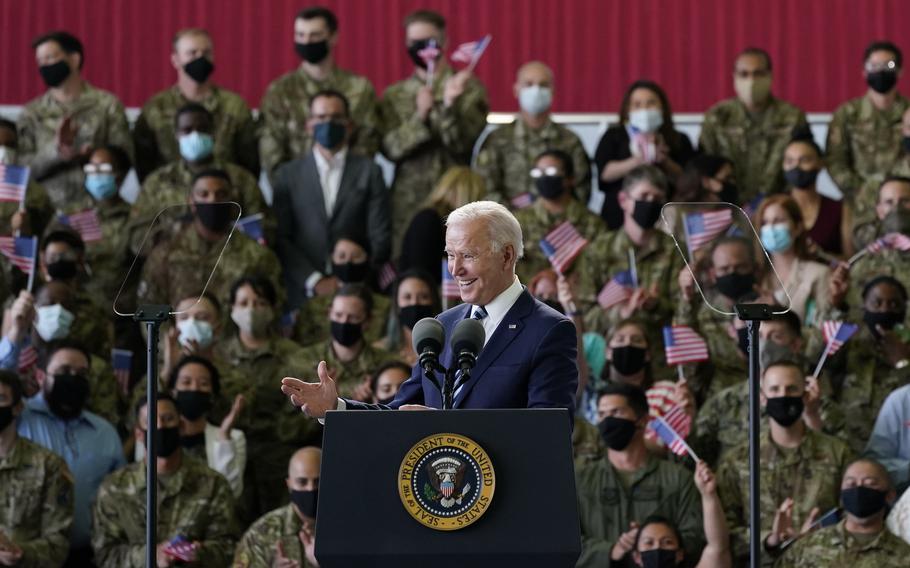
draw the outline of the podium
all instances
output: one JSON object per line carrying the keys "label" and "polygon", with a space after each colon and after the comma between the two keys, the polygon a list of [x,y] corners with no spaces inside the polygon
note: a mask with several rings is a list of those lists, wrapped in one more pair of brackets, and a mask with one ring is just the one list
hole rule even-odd
{"label": "podium", "polygon": [[317,518],[316,557],[323,568],[357,567],[394,568],[420,567],[501,568],[505,566],[573,568],[581,550],[571,443],[570,419],[565,409],[508,410],[366,411],[331,412],[326,416]]}

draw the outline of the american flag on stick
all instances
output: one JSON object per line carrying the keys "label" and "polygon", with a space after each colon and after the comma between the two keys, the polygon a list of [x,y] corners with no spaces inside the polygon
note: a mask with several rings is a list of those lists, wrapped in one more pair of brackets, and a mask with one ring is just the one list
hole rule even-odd
{"label": "american flag on stick", "polygon": [[11,165],[6,165],[0,164],[0,202],[14,202],[24,204],[30,172],[29,168]]}
{"label": "american flag on stick", "polygon": [[488,34],[483,38],[479,40],[463,43],[458,46],[451,56],[452,61],[464,63],[468,64],[468,69],[473,69],[492,40],[492,36]]}
{"label": "american flag on stick", "polygon": [[685,441],[685,436],[680,434],[682,432],[670,424],[671,419],[678,427],[685,427],[687,435],[691,422],[691,418],[684,412],[680,406],[676,406],[663,417],[657,417],[649,422],[649,428],[655,432],[658,436],[674,454],[681,455],[688,453],[695,461],[699,461],[697,455],[693,452],[691,448]]}
{"label": "american flag on stick", "polygon": [[77,232],[85,243],[91,243],[103,240],[103,234],[97,212],[94,208],[89,208],[78,212],[67,215],[59,215],[58,220],[62,223],[70,227]]}
{"label": "american flag on stick", "polygon": [[707,345],[704,339],[689,326],[665,326],[663,330],[666,357],[668,365],[677,365],[705,361],[709,359],[709,353]]}
{"label": "american flag on stick", "polygon": [[828,355],[834,355],[859,329],[859,325],[830,320],[826,320],[822,322],[822,333],[827,346],[826,350]]}
{"label": "american flag on stick", "polygon": [[540,241],[540,247],[557,273],[564,274],[588,243],[569,221],[565,221],[555,228]]}
{"label": "american flag on stick", "polygon": [[690,254],[694,254],[698,250],[719,235],[725,232],[733,222],[731,210],[727,209],[716,211],[701,212],[684,215],[684,229]]}
{"label": "american flag on stick", "polygon": [[607,283],[599,293],[597,299],[600,306],[605,310],[610,308],[629,299],[633,293],[634,281],[631,271],[627,270],[616,274]]}
{"label": "american flag on stick", "polygon": [[35,266],[35,258],[37,251],[37,237],[10,237],[0,237],[0,253],[7,257],[13,265],[17,267],[25,274],[32,274]]}

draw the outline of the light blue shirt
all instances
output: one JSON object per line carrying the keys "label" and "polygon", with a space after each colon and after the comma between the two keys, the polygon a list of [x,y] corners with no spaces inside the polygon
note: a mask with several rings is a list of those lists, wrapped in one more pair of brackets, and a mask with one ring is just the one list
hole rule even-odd
{"label": "light blue shirt", "polygon": [[865,454],[876,459],[887,469],[896,487],[900,488],[910,482],[910,385],[906,385],[895,390],[887,397],[878,415],[872,434],[865,450]]}
{"label": "light blue shirt", "polygon": [[71,537],[71,548],[90,547],[91,523],[91,508],[100,484],[108,474],[126,464],[120,440],[114,427],[108,422],[92,412],[84,411],[77,418],[65,421],[50,412],[42,392],[27,401],[26,408],[18,419],[17,430],[19,435],[56,453],[66,461],[74,477],[75,486],[74,516]]}
{"label": "light blue shirt", "polygon": [[0,369],[16,371],[18,368],[18,363],[20,351],[20,345],[14,344],[8,337],[4,336],[0,340]]}

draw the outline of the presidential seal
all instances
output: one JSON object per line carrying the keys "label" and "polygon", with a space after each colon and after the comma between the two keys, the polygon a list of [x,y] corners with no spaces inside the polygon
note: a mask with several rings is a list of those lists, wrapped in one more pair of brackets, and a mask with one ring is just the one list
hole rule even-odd
{"label": "presidential seal", "polygon": [[445,433],[429,436],[419,441],[407,453],[400,467],[398,478],[399,495],[405,508],[414,519],[432,529],[446,531],[461,529],[477,521],[486,511],[491,503],[495,488],[495,472],[491,461],[484,449],[471,439],[457,434]]}

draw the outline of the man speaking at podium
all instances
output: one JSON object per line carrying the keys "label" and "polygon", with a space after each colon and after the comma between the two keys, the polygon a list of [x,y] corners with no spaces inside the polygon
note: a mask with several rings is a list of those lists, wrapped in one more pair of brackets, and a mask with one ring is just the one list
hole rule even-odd
{"label": "man speaking at podium", "polygon": [[[453,403],[455,409],[566,408],[574,417],[575,395],[578,380],[576,330],[569,320],[533,297],[515,275],[516,262],[524,255],[521,227],[513,215],[502,205],[488,200],[463,205],[448,216],[445,240],[449,271],[457,282],[463,303],[437,316],[447,337],[451,337],[458,323],[467,318],[478,319],[486,336],[468,380],[456,382]],[[323,418],[328,410],[402,409],[407,410],[442,408],[442,397],[438,388],[426,375],[419,362],[415,365],[410,378],[402,386],[389,406],[370,404],[338,398],[335,384],[323,360],[318,366],[318,383],[287,377],[282,380],[282,391],[310,417]],[[455,366],[451,346],[445,346],[438,359],[443,366]]]}

